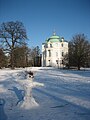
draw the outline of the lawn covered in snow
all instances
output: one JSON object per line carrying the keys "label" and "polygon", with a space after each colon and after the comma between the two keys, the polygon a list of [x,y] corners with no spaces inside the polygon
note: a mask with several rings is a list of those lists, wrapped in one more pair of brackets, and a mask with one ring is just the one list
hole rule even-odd
{"label": "lawn covered in snow", "polygon": [[[90,120],[90,70],[83,70],[79,71],[73,70],[63,70],[57,69],[50,67],[34,67],[32,68],[18,69],[12,70],[8,69],[4,69],[0,70],[0,120]],[[25,71],[30,71],[30,70],[34,72],[34,76],[33,80],[25,76]]]}

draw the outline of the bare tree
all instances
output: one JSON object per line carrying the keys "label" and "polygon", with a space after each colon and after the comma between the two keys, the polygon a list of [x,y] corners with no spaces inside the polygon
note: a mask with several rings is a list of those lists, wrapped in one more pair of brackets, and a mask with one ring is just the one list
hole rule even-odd
{"label": "bare tree", "polygon": [[32,66],[41,66],[41,58],[39,46],[38,46],[31,48],[29,52],[29,62],[31,63],[28,63]]}
{"label": "bare tree", "polygon": [[13,70],[14,66],[14,61],[13,58],[14,60],[13,53],[16,47],[22,45],[26,44],[25,41],[27,38],[26,31],[24,26],[22,22],[17,21],[15,22],[11,21],[11,22],[2,23],[0,27],[0,39],[1,45],[5,51],[6,51],[10,54],[11,60],[10,58],[11,62],[11,66]]}
{"label": "bare tree", "polygon": [[69,66],[73,66],[78,68],[79,71],[81,69],[79,68],[86,66],[84,65],[88,64],[88,59],[90,58],[89,54],[90,56],[90,45],[89,41],[88,41],[86,36],[83,34],[79,34],[75,35],[69,43],[69,49],[68,56],[66,56],[67,58],[65,59],[68,59],[68,64]]}

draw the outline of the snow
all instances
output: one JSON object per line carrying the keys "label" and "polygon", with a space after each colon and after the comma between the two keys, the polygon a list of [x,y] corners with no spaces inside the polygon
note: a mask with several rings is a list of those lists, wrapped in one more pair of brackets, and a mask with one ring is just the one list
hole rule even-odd
{"label": "snow", "polygon": [[[0,70],[0,120],[90,120],[90,69],[83,70],[79,71],[75,70],[65,70],[57,69],[50,67],[33,67],[31,68],[23,68],[12,70],[8,69],[4,69]],[[34,78],[29,78],[25,75],[25,71],[33,71],[34,73]]]}

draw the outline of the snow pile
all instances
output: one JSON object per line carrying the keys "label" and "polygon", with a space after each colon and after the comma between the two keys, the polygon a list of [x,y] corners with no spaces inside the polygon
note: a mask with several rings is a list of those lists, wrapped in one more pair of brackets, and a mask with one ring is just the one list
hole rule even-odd
{"label": "snow pile", "polygon": [[39,105],[35,100],[33,97],[31,97],[29,98],[25,97],[23,102],[19,103],[20,107],[27,110],[30,109],[40,106]]}

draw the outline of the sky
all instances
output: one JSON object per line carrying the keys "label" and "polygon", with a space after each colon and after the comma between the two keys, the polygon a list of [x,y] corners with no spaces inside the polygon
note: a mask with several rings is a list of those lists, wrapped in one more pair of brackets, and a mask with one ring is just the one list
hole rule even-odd
{"label": "sky", "polygon": [[0,0],[0,25],[2,22],[17,21],[17,20],[23,22],[24,25],[26,29],[28,38],[28,46],[30,47],[34,46],[39,46],[41,50],[41,46],[43,42],[44,43],[46,39],[52,36],[54,31],[57,33],[55,34],[65,38],[65,40],[70,41],[74,35],[80,33],[84,33],[90,41],[90,0]]}

